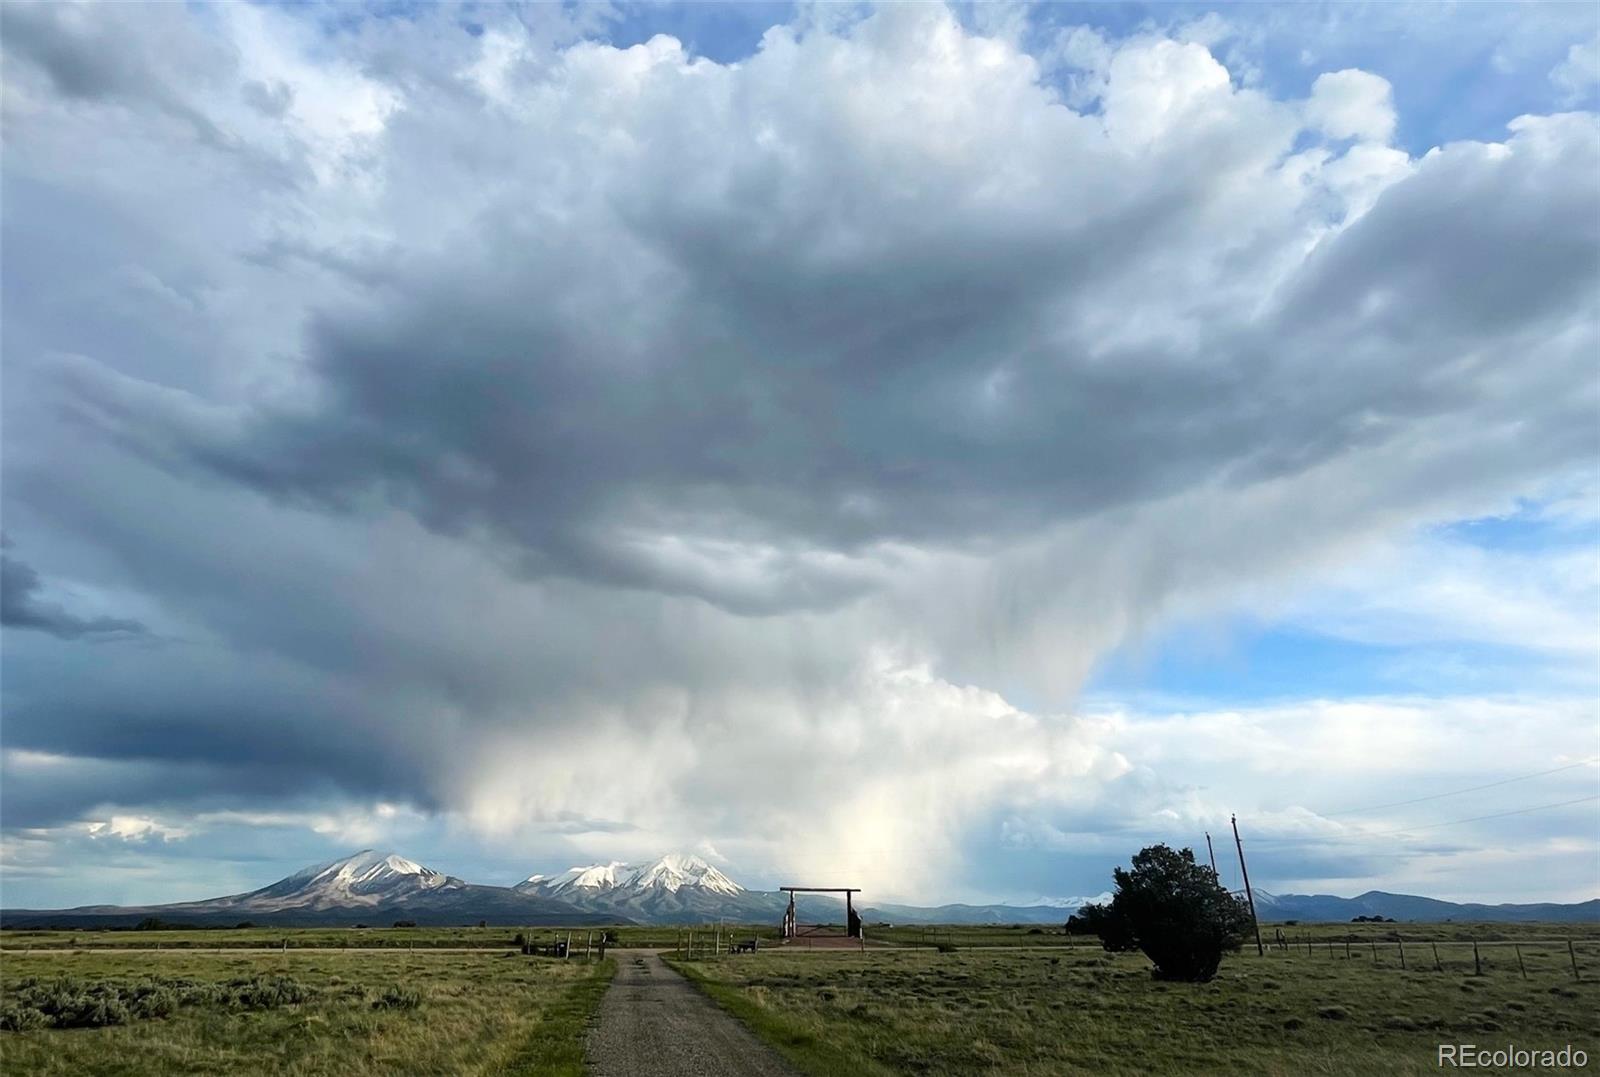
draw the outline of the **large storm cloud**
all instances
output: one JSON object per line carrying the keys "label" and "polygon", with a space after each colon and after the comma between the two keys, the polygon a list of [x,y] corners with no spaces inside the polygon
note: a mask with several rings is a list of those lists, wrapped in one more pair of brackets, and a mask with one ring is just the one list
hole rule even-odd
{"label": "large storm cloud", "polygon": [[[1401,149],[1389,83],[1358,69],[1326,72],[1298,99],[1249,85],[1200,42],[1155,29],[1112,40],[1080,29],[1044,51],[980,32],[939,7],[803,13],[738,62],[714,63],[665,35],[617,49],[554,11],[479,27],[443,11],[336,26],[244,6],[193,11],[49,6],[6,8],[6,514],[15,556],[82,585],[75,605],[41,605],[33,570],[8,564],[6,656],[6,824],[42,833],[122,806],[162,817],[331,798],[404,805],[532,846],[540,833],[587,835],[586,849],[704,841],[763,865],[833,865],[913,883],[961,859],[963,837],[997,815],[1034,820],[1099,810],[1108,785],[1143,769],[1105,716],[1075,716],[1075,696],[1097,661],[1168,619],[1222,608],[1419,526],[1493,511],[1594,464],[1600,127],[1589,113],[1517,117],[1497,140]],[[38,778],[41,759],[94,767],[92,784]],[[1147,775],[1124,803],[1171,810]]]}

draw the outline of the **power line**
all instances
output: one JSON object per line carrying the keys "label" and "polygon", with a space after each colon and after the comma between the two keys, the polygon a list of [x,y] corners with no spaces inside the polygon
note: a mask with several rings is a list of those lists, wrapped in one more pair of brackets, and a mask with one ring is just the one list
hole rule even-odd
{"label": "power line", "polygon": [[1353,814],[1421,803],[1488,789],[1591,765],[1600,762],[1600,758],[1591,758],[1567,765],[1475,786],[1401,801],[1355,808],[1342,809],[1338,811],[1317,813],[1325,817],[1330,817]]}
{"label": "power line", "polygon": [[1254,844],[1361,844],[1363,840],[1380,837],[1490,820],[1571,806],[1600,800],[1600,793],[1557,803],[1531,806],[1478,816],[1378,831],[1356,831],[1357,838],[1319,838],[1313,835],[1303,835],[1295,837],[1254,839]]}
{"label": "power line", "polygon": [[1388,831],[1362,832],[1371,836],[1378,836],[1383,834],[1406,833],[1414,831],[1488,820],[1571,806],[1600,800],[1600,794],[1597,794],[1557,803],[1510,810],[1479,816],[1411,827],[1396,828]]}

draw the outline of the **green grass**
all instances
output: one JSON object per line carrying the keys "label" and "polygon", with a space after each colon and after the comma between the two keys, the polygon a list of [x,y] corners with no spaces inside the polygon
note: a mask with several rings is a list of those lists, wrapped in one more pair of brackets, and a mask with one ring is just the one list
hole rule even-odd
{"label": "green grass", "polygon": [[503,1072],[514,1074],[536,1074],[542,1077],[578,1077],[585,1072],[584,1059],[586,1034],[597,1015],[602,1000],[616,971],[615,961],[607,958],[600,966],[596,975],[581,979],[547,1007],[539,1023],[518,1043]]}
{"label": "green grass", "polygon": [[1234,955],[1211,984],[1189,985],[1156,982],[1144,958],[1083,949],[900,950],[782,952],[672,963],[803,1072],[813,1074],[889,1073],[998,1075],[1252,1073],[1270,1074],[1437,1073],[1437,1045],[1444,1043],[1557,1048],[1570,1043],[1600,1060],[1600,959],[1591,943],[1586,953],[1591,979],[1574,983],[1564,947],[1523,947],[1529,979],[1523,980],[1510,948],[1500,949],[1486,975],[1473,976],[1470,952],[1434,972],[1430,952],[1425,969],[1338,951]]}
{"label": "green grass", "polygon": [[[154,930],[0,930],[0,947],[5,951],[92,949],[281,949],[287,941],[288,948],[409,949],[457,948],[512,949],[519,933],[543,946],[570,936],[575,950],[581,951],[587,937],[597,945],[603,931],[614,934],[618,946],[671,948],[680,936],[694,930],[699,941],[711,938],[704,927],[616,925],[602,928],[503,927],[335,928],[241,928]],[[726,929],[742,938],[754,934],[773,941],[778,935],[776,924]]]}
{"label": "green grass", "polygon": [[720,979],[699,960],[667,959],[668,964],[682,973],[704,993],[773,1047],[803,1073],[831,1077],[878,1077],[895,1072],[869,1058],[850,1050],[803,1022],[797,1022],[768,1006],[765,994],[749,983],[729,983]]}
{"label": "green grass", "polygon": [[[69,1000],[116,998],[127,1004],[121,1022],[107,1027],[52,1028],[0,1033],[0,1071],[28,1075],[283,1074],[297,1075],[462,1074],[576,1075],[582,1072],[583,1036],[614,971],[614,962],[563,961],[500,953],[354,952],[208,954],[176,951],[158,956],[104,952],[6,954],[0,967],[0,1011],[56,993]],[[141,1005],[139,999],[164,999],[160,1006]]]}
{"label": "green grass", "polygon": [[960,946],[1054,946],[1089,945],[1089,940],[1065,936],[1061,925],[987,925],[935,926],[905,925],[887,926],[867,923],[863,931],[871,945],[888,944],[916,947],[935,947],[940,942]]}
{"label": "green grass", "polygon": [[1409,946],[1413,942],[1506,942],[1573,939],[1580,943],[1600,943],[1600,923],[1492,923],[1470,922],[1414,923],[1335,923],[1262,923],[1261,928],[1262,939],[1270,946],[1277,931],[1293,943],[1306,939],[1320,942],[1353,940],[1363,946],[1372,941],[1392,943],[1402,937]]}
{"label": "green grass", "polygon": [[[598,939],[603,930],[613,933],[619,946],[672,949],[693,930],[697,947],[710,944],[711,930],[705,927],[647,926],[627,925],[602,928],[429,927],[185,929],[144,931],[124,930],[0,930],[0,950],[13,951],[126,948],[139,949],[257,949],[336,948],[411,949],[454,948],[511,949],[519,932],[543,946],[571,935],[574,947],[581,948],[587,938]],[[1335,924],[1263,925],[1263,938],[1271,945],[1275,928],[1297,944],[1308,938],[1320,943],[1350,939],[1365,947],[1372,940],[1391,943],[1399,936],[1408,942],[1489,942],[1573,937],[1600,944],[1600,924]],[[1099,947],[1093,938],[1065,936],[1058,925],[889,926],[868,923],[865,932],[870,946],[930,947],[945,942],[958,947]],[[725,926],[723,939],[759,936],[765,944],[777,942],[777,925]]]}
{"label": "green grass", "polygon": [[[1278,932],[1293,944],[1302,945],[1308,939],[1325,947],[1330,940],[1342,944],[1347,940],[1366,947],[1372,941],[1392,944],[1402,937],[1408,946],[1414,942],[1511,942],[1522,940],[1576,939],[1600,944],[1600,923],[1459,923],[1320,923],[1308,924],[1262,923],[1263,942],[1272,946]],[[867,923],[865,933],[870,945],[894,945],[931,948],[940,942],[958,947],[1086,947],[1098,951],[1098,941],[1092,937],[1064,935],[1061,925],[970,925],[952,926],[886,925]]]}

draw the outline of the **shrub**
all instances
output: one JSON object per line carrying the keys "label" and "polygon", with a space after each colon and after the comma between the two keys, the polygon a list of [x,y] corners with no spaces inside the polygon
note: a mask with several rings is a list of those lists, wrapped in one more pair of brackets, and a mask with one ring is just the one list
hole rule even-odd
{"label": "shrub", "polygon": [[1137,938],[1132,931],[1130,924],[1113,913],[1113,906],[1091,904],[1081,907],[1077,915],[1068,920],[1068,933],[1098,935],[1105,950],[1112,952],[1125,952],[1138,948]]}
{"label": "shrub", "polygon": [[135,988],[131,1002],[131,1008],[134,1016],[143,1019],[161,1018],[171,1015],[179,1007],[179,998],[177,992],[169,988],[156,985],[152,983]]}
{"label": "shrub", "polygon": [[0,1030],[6,1031],[21,1032],[46,1027],[50,1024],[50,1020],[42,1011],[28,1006],[14,1007],[9,1005],[0,1010]]}
{"label": "shrub", "polygon": [[412,920],[398,920],[393,923],[393,928],[415,928],[417,925],[416,921]]}
{"label": "shrub", "polygon": [[96,1028],[126,1023],[130,1016],[129,1009],[112,989],[61,1000],[52,1024],[60,1028]]}
{"label": "shrub", "polygon": [[92,1028],[170,1016],[182,1007],[202,1005],[262,1009],[307,1001],[315,993],[292,978],[260,976],[223,983],[176,978],[151,978],[140,982],[84,981],[66,976],[46,983],[34,977],[20,981],[8,994],[4,1010],[0,1014],[0,1028],[15,1032],[37,1027]]}
{"label": "shrub", "polygon": [[398,1009],[409,1010],[418,1008],[422,1002],[420,992],[414,989],[403,988],[396,985],[390,985],[372,1004],[372,1008],[376,1010],[383,1009]]}
{"label": "shrub", "polygon": [[940,942],[936,944],[937,952],[943,954],[953,953],[957,951],[957,945],[947,942]]}
{"label": "shrub", "polygon": [[1238,948],[1251,920],[1245,904],[1221,887],[1213,870],[1196,863],[1192,849],[1174,850],[1162,844],[1145,848],[1133,857],[1130,870],[1114,869],[1116,891],[1109,906],[1086,905],[1079,913],[1093,923],[1107,951],[1139,948],[1152,961],[1157,979],[1204,983],[1214,978],[1224,953]]}
{"label": "shrub", "polygon": [[273,977],[260,976],[231,981],[228,986],[231,990],[232,1000],[241,1007],[251,1009],[266,1009],[305,1002],[312,993],[295,979],[281,975]]}
{"label": "shrub", "polygon": [[[1065,933],[1070,936],[1085,935],[1097,935],[1096,927],[1089,917],[1082,915],[1084,909],[1080,909],[1080,913],[1070,915],[1064,926]],[[1100,906],[1085,906],[1084,908],[1100,909]]]}

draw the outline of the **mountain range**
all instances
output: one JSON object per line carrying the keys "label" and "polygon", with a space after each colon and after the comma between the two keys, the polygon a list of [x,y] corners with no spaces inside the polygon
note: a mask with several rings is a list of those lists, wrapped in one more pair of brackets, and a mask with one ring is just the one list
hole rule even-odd
{"label": "mountain range", "polygon": [[[716,919],[763,922],[780,920],[788,897],[778,892],[748,891],[698,856],[671,854],[639,866],[618,862],[572,868],[555,876],[534,875],[513,887],[517,893],[568,903],[583,909],[603,913],[616,920],[649,923],[696,923]],[[836,919],[842,916],[842,906],[836,902],[823,907]]]}
{"label": "mountain range", "polygon": [[1504,904],[1457,903],[1419,896],[1370,891],[1353,898],[1324,895],[1279,895],[1258,891],[1254,894],[1258,918],[1264,922],[1280,922],[1291,919],[1312,922],[1348,921],[1358,916],[1381,916],[1401,922],[1477,921],[1482,922],[1571,922],[1600,921],[1600,899],[1568,904],[1552,903]]}
{"label": "mountain range", "polygon": [[387,925],[400,918],[435,927],[483,921],[499,925],[595,924],[610,919],[566,903],[504,887],[472,884],[392,854],[364,850],[352,856],[308,867],[256,891],[199,901],[147,906],[94,905],[62,910],[0,910],[0,925],[8,928],[47,925],[82,927],[126,927],[148,918],[202,926],[222,926],[246,921],[258,924],[321,926]]}
{"label": "mountain range", "polygon": [[[348,857],[312,866],[255,891],[200,901],[144,906],[94,905],[62,910],[0,909],[0,927],[118,927],[149,919],[214,927],[242,922],[282,925],[386,925],[400,919],[431,926],[487,923],[502,926],[727,922],[777,923],[789,900],[784,892],[748,890],[700,857],[674,853],[640,865],[617,862],[574,867],[555,875],[535,874],[510,887],[468,883],[393,854],[365,850]],[[1351,899],[1326,895],[1279,895],[1256,891],[1256,906],[1261,921],[1347,921],[1357,916],[1381,916],[1400,921],[1600,921],[1600,899],[1573,904],[1481,905],[1372,891]],[[864,905],[859,910],[866,921],[921,924],[1059,924],[1085,902],[1109,899],[1101,895],[1022,906],[949,904],[932,907],[892,904]],[[799,895],[796,908],[802,922],[842,922],[843,902],[825,895]]]}

